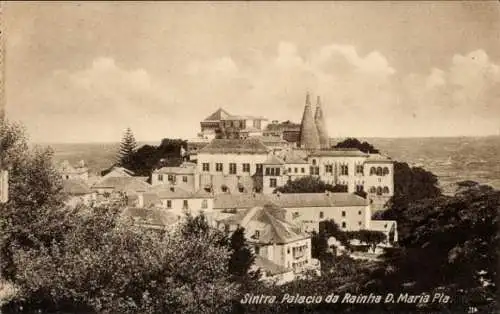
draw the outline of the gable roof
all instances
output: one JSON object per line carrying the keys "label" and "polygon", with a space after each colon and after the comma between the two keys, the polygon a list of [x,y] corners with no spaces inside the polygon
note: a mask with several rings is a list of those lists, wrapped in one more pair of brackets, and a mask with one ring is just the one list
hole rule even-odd
{"label": "gable roof", "polygon": [[208,153],[209,154],[220,154],[235,153],[239,154],[243,153],[250,154],[267,154],[268,149],[260,140],[253,138],[249,138],[245,139],[213,139],[210,143],[199,150],[198,154]]}
{"label": "gable roof", "polygon": [[[245,228],[245,235],[249,242],[264,244],[282,244],[302,239],[308,239],[310,236],[300,231],[300,227],[284,219],[284,210],[273,204],[267,204],[265,205],[251,208],[221,221],[223,223],[230,225],[238,225]],[[259,231],[259,237],[255,236],[256,231]]]}
{"label": "gable roof", "polygon": [[293,193],[271,194],[249,193],[247,194],[219,194],[214,197],[214,209],[231,209],[236,208],[241,209],[245,209],[272,203],[283,208],[319,207],[341,207],[364,206],[369,205],[369,201],[357,195],[349,193]]}
{"label": "gable roof", "polygon": [[308,162],[304,159],[296,155],[296,154],[291,153],[284,156],[285,165],[286,164],[308,164]]}
{"label": "gable roof", "polygon": [[219,109],[203,120],[204,121],[219,121],[231,115],[228,112],[221,108],[219,108]]}
{"label": "gable roof", "polygon": [[133,207],[127,207],[122,214],[125,217],[131,217],[136,222],[144,226],[158,227],[171,226],[179,222],[179,217],[175,214],[165,210],[149,209]]}
{"label": "gable roof", "polygon": [[284,163],[283,161],[273,154],[271,154],[263,164],[268,165],[283,165]]}
{"label": "gable roof", "polygon": [[111,188],[117,191],[121,191],[125,192],[129,191],[138,192],[143,192],[148,190],[152,186],[143,180],[145,179],[141,177],[134,177],[128,176],[126,177],[108,177],[101,181],[93,185],[92,188]]}
{"label": "gable roof", "polygon": [[69,195],[82,195],[91,194],[92,192],[90,188],[85,181],[84,181],[80,179],[69,179],[63,181],[63,187],[62,192]]}

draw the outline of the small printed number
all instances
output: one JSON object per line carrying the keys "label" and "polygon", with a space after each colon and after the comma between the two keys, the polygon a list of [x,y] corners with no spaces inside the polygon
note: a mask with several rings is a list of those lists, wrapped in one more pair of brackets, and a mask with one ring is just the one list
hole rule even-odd
{"label": "small printed number", "polygon": [[478,309],[475,307],[469,307],[467,313],[469,313],[469,314],[478,312]]}

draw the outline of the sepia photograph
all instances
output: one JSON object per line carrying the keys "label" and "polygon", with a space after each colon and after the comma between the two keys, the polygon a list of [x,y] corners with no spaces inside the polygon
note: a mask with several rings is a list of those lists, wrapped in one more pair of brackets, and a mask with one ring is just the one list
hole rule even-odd
{"label": "sepia photograph", "polygon": [[500,195],[500,1],[405,1],[0,1],[0,313],[85,313],[103,314],[225,313],[499,313]]}

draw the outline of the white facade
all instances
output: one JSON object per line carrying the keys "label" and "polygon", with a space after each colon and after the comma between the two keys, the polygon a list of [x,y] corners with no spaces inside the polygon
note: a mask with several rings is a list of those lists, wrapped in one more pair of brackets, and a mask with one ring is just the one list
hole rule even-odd
{"label": "white facade", "polygon": [[286,208],[287,212],[287,219],[295,223],[302,224],[304,231],[308,232],[319,231],[319,222],[333,219],[339,226],[342,231],[357,231],[363,229],[367,229],[370,227],[371,215],[370,205],[365,205],[363,206],[334,206],[300,207],[290,207]]}

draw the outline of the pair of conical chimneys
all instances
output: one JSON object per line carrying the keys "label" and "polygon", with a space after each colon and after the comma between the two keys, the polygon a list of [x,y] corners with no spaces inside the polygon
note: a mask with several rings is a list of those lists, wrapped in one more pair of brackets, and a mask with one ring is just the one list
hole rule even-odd
{"label": "pair of conical chimneys", "polygon": [[325,121],[322,109],[321,108],[321,101],[319,95],[317,98],[316,110],[314,116],[310,100],[310,95],[311,94],[307,93],[306,98],[306,102],[301,123],[300,136],[300,147],[308,150],[325,149],[329,148],[329,138],[327,133]]}

